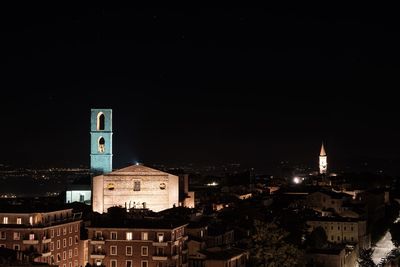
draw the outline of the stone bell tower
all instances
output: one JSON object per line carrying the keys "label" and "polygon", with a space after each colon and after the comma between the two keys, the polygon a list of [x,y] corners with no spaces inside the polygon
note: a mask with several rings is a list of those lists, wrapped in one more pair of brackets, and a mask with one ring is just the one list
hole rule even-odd
{"label": "stone bell tower", "polygon": [[319,166],[320,174],[326,174],[327,172],[327,156],[324,148],[324,144],[322,143],[321,149],[319,157]]}
{"label": "stone bell tower", "polygon": [[91,109],[91,146],[90,163],[90,167],[92,172],[101,174],[108,173],[112,171],[112,130],[112,109]]}

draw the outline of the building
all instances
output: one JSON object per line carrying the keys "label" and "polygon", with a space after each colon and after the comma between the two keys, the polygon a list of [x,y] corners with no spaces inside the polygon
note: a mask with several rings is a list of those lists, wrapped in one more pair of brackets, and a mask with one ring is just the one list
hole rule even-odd
{"label": "building", "polygon": [[179,205],[179,183],[178,176],[173,175],[141,165],[133,165],[128,167],[105,174],[97,176],[93,178],[93,211],[101,213],[106,212],[108,208],[115,206],[122,206],[128,209],[133,208],[143,208],[152,210],[156,212],[171,208]]}
{"label": "building", "polygon": [[79,202],[84,203],[90,205],[91,203],[91,196],[92,192],[90,186],[91,185],[77,184],[70,184],[72,185],[68,185],[68,187],[66,191],[66,196],[65,203]]}
{"label": "building", "polygon": [[89,259],[91,266],[96,266],[103,265],[111,267],[123,266],[126,267],[148,267],[187,266],[187,255],[188,251],[186,243],[187,239],[185,231],[186,224],[182,222],[175,222],[164,219],[127,219],[120,221],[107,217],[103,215],[102,219],[98,220],[92,222],[92,226],[88,227],[89,241]]}
{"label": "building", "polygon": [[236,248],[228,248],[226,249],[217,248],[213,249],[209,249],[198,252],[197,258],[195,260],[194,258],[189,261],[189,267],[245,267],[247,264],[249,256],[248,252],[244,250]]}
{"label": "building", "polygon": [[320,174],[326,174],[327,172],[327,156],[324,147],[323,143],[322,142],[319,158],[319,170]]}
{"label": "building", "polygon": [[327,236],[327,241],[332,243],[343,244],[352,244],[350,245],[358,244],[359,248],[363,249],[367,249],[371,247],[370,235],[367,231],[367,221],[364,219],[353,218],[337,217],[326,217],[316,217],[318,218],[308,220],[307,224],[310,228],[310,232],[319,227],[323,228]]}
{"label": "building", "polygon": [[325,212],[332,211],[338,214],[344,211],[344,204],[350,202],[352,198],[352,196],[348,194],[326,190],[322,190],[324,191],[319,191],[312,193],[307,196],[306,202],[307,206],[314,209],[319,212],[323,213]]}
{"label": "building", "polygon": [[2,208],[0,215],[0,247],[2,247],[24,252],[35,256],[35,261],[64,267],[81,266],[87,264],[80,259],[80,254],[83,253],[79,250],[80,242],[80,234],[81,214],[77,214],[73,213],[72,209],[60,209],[44,208],[36,209],[29,207],[28,208],[15,206],[11,206],[7,208]]}
{"label": "building", "polygon": [[324,248],[317,248],[311,249],[306,252],[306,256],[307,266],[314,267],[322,266],[327,267],[352,267],[356,266],[358,257],[357,252],[358,251],[357,247],[353,246],[339,245],[331,246]]}

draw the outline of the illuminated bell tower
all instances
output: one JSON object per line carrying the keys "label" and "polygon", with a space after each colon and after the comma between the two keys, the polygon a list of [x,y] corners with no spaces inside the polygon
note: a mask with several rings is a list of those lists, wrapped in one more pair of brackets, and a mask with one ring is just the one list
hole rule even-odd
{"label": "illuminated bell tower", "polygon": [[320,174],[324,174],[327,173],[327,156],[324,147],[323,142],[321,148],[321,149],[319,157],[319,170]]}
{"label": "illuminated bell tower", "polygon": [[108,173],[112,171],[112,117],[112,109],[91,109],[91,146],[90,163],[91,171],[97,173]]}

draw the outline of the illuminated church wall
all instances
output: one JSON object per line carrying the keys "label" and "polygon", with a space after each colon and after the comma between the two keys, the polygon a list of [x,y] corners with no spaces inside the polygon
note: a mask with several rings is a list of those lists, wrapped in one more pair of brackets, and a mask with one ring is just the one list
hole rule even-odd
{"label": "illuminated church wall", "polygon": [[139,208],[147,208],[157,212],[163,210],[177,206],[179,201],[178,197],[179,195],[179,180],[177,176],[166,173],[140,165],[135,165],[115,171],[108,174],[96,176],[93,180],[93,210],[100,213],[107,212],[108,207],[119,206],[130,208],[134,207]]}

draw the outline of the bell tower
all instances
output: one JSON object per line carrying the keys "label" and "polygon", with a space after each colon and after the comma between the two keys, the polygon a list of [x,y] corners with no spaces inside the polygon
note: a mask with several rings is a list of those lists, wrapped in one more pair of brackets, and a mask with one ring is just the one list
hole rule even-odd
{"label": "bell tower", "polygon": [[319,164],[320,174],[326,174],[327,172],[327,156],[324,148],[324,144],[322,143],[321,149],[319,157]]}
{"label": "bell tower", "polygon": [[112,171],[112,130],[112,109],[91,109],[91,144],[90,165],[91,171],[97,173],[108,173]]}

